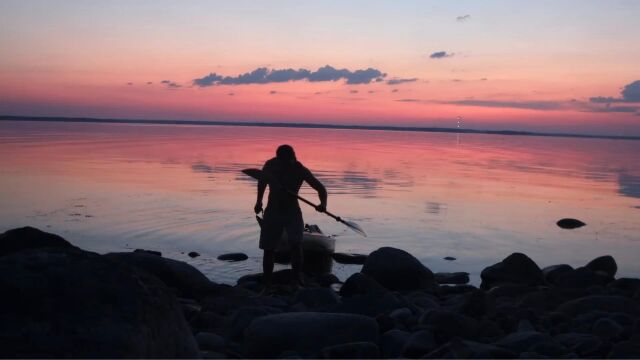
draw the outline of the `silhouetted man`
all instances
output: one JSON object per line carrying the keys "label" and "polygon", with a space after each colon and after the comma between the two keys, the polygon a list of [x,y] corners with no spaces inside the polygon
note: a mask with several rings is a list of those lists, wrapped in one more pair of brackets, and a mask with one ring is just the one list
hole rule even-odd
{"label": "silhouetted man", "polygon": [[[315,209],[320,212],[326,211],[327,201],[327,191],[321,182],[315,178],[311,172],[297,160],[293,148],[289,145],[280,145],[276,152],[276,157],[269,160],[263,165],[263,170],[270,179],[268,203],[264,213],[259,244],[260,248],[264,250],[263,263],[264,280],[265,290],[270,289],[276,249],[284,231],[286,231],[291,253],[291,262],[295,285],[303,285],[301,274],[303,258],[301,244],[304,228],[304,223],[298,200],[293,194],[297,194],[304,180],[319,193],[320,203]],[[257,199],[254,209],[257,214],[262,211],[262,200],[267,184],[264,180],[258,182],[258,190]]]}

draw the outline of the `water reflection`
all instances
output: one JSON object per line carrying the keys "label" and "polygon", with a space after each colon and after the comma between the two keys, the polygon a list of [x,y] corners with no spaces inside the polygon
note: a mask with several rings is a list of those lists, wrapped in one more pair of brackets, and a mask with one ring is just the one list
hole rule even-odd
{"label": "water reflection", "polygon": [[[292,143],[301,161],[328,187],[330,209],[342,217],[359,222],[370,235],[365,241],[330,219],[304,206],[305,221],[319,225],[325,233],[338,234],[337,250],[366,253],[382,246],[396,246],[410,251],[435,271],[469,271],[475,280],[482,268],[515,251],[525,252],[542,265],[565,263],[580,266],[598,255],[611,254],[617,259],[621,274],[640,275],[640,267],[635,258],[640,225],[637,220],[640,194],[640,142],[605,140],[341,130],[84,124],[1,123],[0,128],[0,231],[17,226],[32,225],[58,233],[82,247],[103,252],[134,248],[154,249],[196,265],[217,281],[231,282],[243,274],[259,271],[258,229],[252,211],[255,194],[255,180],[239,172],[244,168],[261,167],[281,143]],[[560,231],[554,223],[561,217],[576,217],[589,224],[573,232]],[[242,251],[251,256],[248,262],[233,265],[215,260],[220,253]],[[359,267],[337,265],[332,268],[342,278]],[[314,201],[315,192],[305,185],[300,192]],[[182,252],[197,251],[203,256],[192,260]],[[447,255],[459,259],[453,263],[441,259]]]}

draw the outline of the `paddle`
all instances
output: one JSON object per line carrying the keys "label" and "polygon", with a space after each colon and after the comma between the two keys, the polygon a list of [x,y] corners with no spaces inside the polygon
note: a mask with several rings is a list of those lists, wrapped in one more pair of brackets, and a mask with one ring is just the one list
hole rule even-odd
{"label": "paddle", "polygon": [[[268,174],[259,169],[251,168],[242,170],[243,173],[259,181],[263,181],[271,185],[285,190],[288,194],[297,198],[301,201],[315,208],[317,207],[317,205],[285,188],[275,179]],[[362,227],[357,224],[353,222],[344,220],[340,217],[333,214],[325,210],[323,213],[331,217],[337,221],[342,223],[364,237],[368,237]]]}

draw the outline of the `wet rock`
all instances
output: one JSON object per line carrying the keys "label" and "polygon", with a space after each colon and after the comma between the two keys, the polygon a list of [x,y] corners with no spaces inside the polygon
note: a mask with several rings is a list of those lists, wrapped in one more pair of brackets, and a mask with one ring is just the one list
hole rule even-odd
{"label": "wet rock", "polygon": [[586,225],[587,224],[579,220],[571,218],[564,218],[559,220],[558,220],[556,224],[561,228],[566,229],[572,229],[579,228]]}
{"label": "wet rock", "polygon": [[247,255],[243,253],[230,253],[226,254],[218,255],[217,259],[219,260],[232,262],[243,261],[248,259]]}
{"label": "wet rock", "polygon": [[380,357],[380,351],[377,344],[370,342],[355,342],[353,343],[348,343],[326,347],[322,349],[320,358],[329,359],[375,359]]}
{"label": "wet rock", "polygon": [[509,334],[495,343],[493,344],[505,348],[516,353],[521,353],[529,349],[535,345],[540,343],[545,342],[551,341],[552,337],[548,334],[535,331],[521,331]]}
{"label": "wet rock", "polygon": [[611,339],[616,337],[624,331],[623,327],[616,322],[608,318],[601,318],[595,322],[592,329],[593,334],[603,339]]}
{"label": "wet rock", "polygon": [[150,250],[144,249],[136,249],[132,252],[137,253],[144,253],[148,254],[162,257],[162,253],[159,251]]}
{"label": "wet rock", "polygon": [[467,284],[469,281],[469,273],[465,272],[452,272],[450,273],[440,272],[434,274],[435,279],[438,284]]}
{"label": "wet rock", "polygon": [[[284,269],[282,270],[274,271],[272,274],[272,285],[290,285],[293,281],[293,273],[291,269]],[[247,282],[252,282],[263,283],[263,273],[259,273],[257,274],[253,274],[245,275],[241,277],[237,280],[237,284],[241,284]],[[305,278],[305,282],[310,279]]]}
{"label": "wet rock", "polygon": [[499,263],[495,264],[484,269],[481,273],[481,277],[482,281],[481,286],[482,289],[489,289],[499,284],[510,283],[534,286],[544,284],[544,278],[542,272],[536,263],[524,254],[520,253],[513,253]]}
{"label": "wet rock", "polygon": [[334,253],[330,255],[333,259],[333,260],[341,264],[352,264],[363,265],[365,262],[368,256],[363,254],[336,253]]}
{"label": "wet rock", "polygon": [[56,247],[57,248],[75,248],[73,245],[58,235],[48,233],[32,227],[23,227],[9,230],[0,235],[0,256],[16,252],[27,249]]}
{"label": "wet rock", "polygon": [[620,312],[632,315],[636,315],[640,314],[640,304],[628,298],[620,296],[607,296],[596,295],[592,296],[588,296],[569,301],[559,306],[557,310],[571,316],[575,316],[593,311]]}
{"label": "wet rock", "polygon": [[182,313],[180,304],[169,288],[155,278],[126,265],[97,254],[71,248],[43,248],[22,251],[0,257],[0,288],[4,290],[0,300],[0,336],[3,344],[0,348],[0,357],[45,357],[114,358],[161,358],[198,357],[198,347]]}
{"label": "wet rock", "polygon": [[133,266],[158,278],[168,286],[177,290],[180,296],[198,299],[203,297],[218,290],[218,285],[212,282],[196,268],[184,262],[157,256],[146,253],[139,253],[131,252],[129,253],[109,253],[104,256],[110,259]]}
{"label": "wet rock", "polygon": [[419,322],[420,324],[430,326],[432,329],[438,343],[443,343],[448,341],[454,337],[460,337],[466,339],[475,339],[478,334],[479,328],[479,323],[474,319],[452,311],[438,309],[434,309],[425,313],[420,317]]}
{"label": "wet rock", "polygon": [[318,352],[322,349],[330,346],[356,342],[370,342],[377,343],[378,337],[378,325],[374,319],[364,316],[349,314],[303,312],[301,313],[288,313],[264,316],[253,321],[245,332],[244,341],[246,349],[246,356],[252,358],[259,358],[264,357],[273,358],[286,351],[291,350],[302,356],[307,356]]}
{"label": "wet rock", "polygon": [[546,282],[552,284],[556,284],[557,278],[561,275],[567,272],[574,270],[570,265],[566,264],[561,264],[555,265],[548,266],[542,269],[543,276]]}
{"label": "wet rock", "polygon": [[601,256],[589,262],[585,267],[590,270],[596,272],[601,271],[607,274],[612,278],[614,277],[617,271],[617,264],[614,258],[609,255]]}
{"label": "wet rock", "polygon": [[608,358],[617,358],[632,359],[636,359],[640,358],[640,343],[636,341],[623,341],[614,345],[612,351],[608,354]]}
{"label": "wet rock", "polygon": [[419,358],[428,353],[436,349],[438,345],[434,336],[433,332],[430,330],[421,330],[411,334],[407,340],[404,348],[402,352],[403,357],[410,358]]}
{"label": "wet rock", "polygon": [[201,255],[198,252],[192,251],[188,253],[188,256],[191,258],[195,258]]}
{"label": "wet rock", "polygon": [[388,291],[375,280],[366,275],[362,273],[355,273],[349,277],[342,286],[340,290],[340,295],[343,297],[348,297],[356,295],[368,295],[383,294]]}
{"label": "wet rock", "polygon": [[380,346],[381,354],[383,358],[397,358],[401,356],[408,340],[411,335],[409,332],[395,329],[386,332],[381,336],[379,342]]}
{"label": "wet rock", "polygon": [[200,350],[214,350],[212,351],[218,350],[224,347],[226,342],[222,336],[213,333],[205,332],[200,332],[196,334],[195,338],[199,346]]}
{"label": "wet rock", "polygon": [[402,250],[390,247],[383,247],[371,253],[364,264],[361,272],[366,275],[374,279],[389,290],[406,291],[422,289],[435,291],[437,285],[433,273],[417,259],[407,252]]}
{"label": "wet rock", "polygon": [[455,338],[425,356],[427,358],[438,358],[483,359],[512,359],[517,357],[516,353],[500,347],[468,340],[464,340],[457,338]]}
{"label": "wet rock", "polygon": [[328,307],[339,303],[340,299],[338,295],[330,288],[302,288],[296,292],[293,302],[296,303],[302,303],[309,309],[320,309]]}
{"label": "wet rock", "polygon": [[449,261],[453,261],[457,259],[455,257],[447,256],[442,259]]}

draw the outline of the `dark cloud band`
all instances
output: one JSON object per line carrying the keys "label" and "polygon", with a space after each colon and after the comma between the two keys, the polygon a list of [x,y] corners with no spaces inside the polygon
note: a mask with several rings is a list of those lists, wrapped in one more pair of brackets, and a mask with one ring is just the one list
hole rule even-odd
{"label": "dark cloud band", "polygon": [[345,80],[347,84],[365,84],[383,81],[386,74],[376,69],[370,68],[352,71],[345,69],[337,69],[331,66],[327,65],[315,71],[311,71],[306,69],[277,69],[259,68],[249,72],[235,76],[224,76],[214,73],[193,80],[193,85],[201,87],[206,87],[220,85],[266,84],[305,80],[312,82],[334,81]]}

